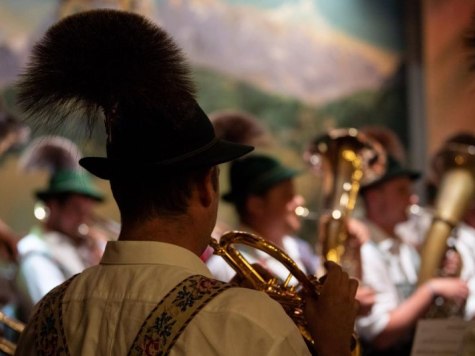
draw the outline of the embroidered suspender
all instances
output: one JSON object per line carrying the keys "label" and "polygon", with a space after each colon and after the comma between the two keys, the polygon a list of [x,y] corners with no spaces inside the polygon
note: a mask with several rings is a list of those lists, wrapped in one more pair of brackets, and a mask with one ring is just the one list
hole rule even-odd
{"label": "embroidered suspender", "polygon": [[[129,356],[148,355],[167,355],[180,335],[196,314],[218,294],[232,286],[229,284],[198,275],[193,275],[182,281],[169,292],[151,312],[142,325],[128,353]],[[40,302],[32,321],[35,332],[35,345],[38,356],[70,356],[64,331],[62,309],[62,301],[68,287],[77,274],[48,293]]]}
{"label": "embroidered suspender", "polygon": [[72,281],[77,275],[75,275],[49,292],[40,302],[37,310],[32,321],[34,326],[35,334],[35,345],[38,356],[46,355],[65,356],[70,355],[65,336],[63,323],[62,306],[62,301],[68,287]]}
{"label": "embroidered suspender", "polygon": [[171,290],[152,311],[142,325],[128,353],[129,356],[147,355],[158,355],[163,356],[168,355],[171,349],[180,335],[196,314],[209,302],[217,295],[232,286],[231,285],[199,275],[193,275],[184,280]]}

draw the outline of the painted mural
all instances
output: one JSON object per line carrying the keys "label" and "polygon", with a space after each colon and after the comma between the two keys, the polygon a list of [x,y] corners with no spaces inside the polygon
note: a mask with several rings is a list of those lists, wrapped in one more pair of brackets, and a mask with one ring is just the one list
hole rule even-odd
{"label": "painted mural", "polygon": [[[359,1],[355,0],[264,0],[260,1],[242,0],[50,0],[3,0],[0,4],[0,90],[3,109],[21,116],[16,107],[14,81],[24,65],[32,45],[50,25],[65,15],[93,8],[108,7],[140,12],[167,30],[183,49],[192,66],[198,89],[198,100],[207,113],[228,109],[242,110],[254,114],[272,133],[274,145],[270,150],[287,163],[299,168],[303,168],[302,153],[309,141],[317,135],[332,127],[361,126],[371,124],[383,124],[395,130],[404,143],[408,143],[405,104],[403,13],[401,2],[394,0]],[[0,216],[16,229],[23,232],[31,223],[32,217],[29,210],[33,204],[31,191],[46,179],[42,176],[22,177],[16,168],[16,159],[13,155],[0,168]],[[318,184],[310,177],[303,177],[299,182],[302,192],[310,202],[315,200]],[[104,140],[100,137],[87,146],[72,131],[63,133],[81,143],[85,154],[96,153]],[[110,199],[102,212],[116,218],[117,214]],[[33,136],[44,132],[34,132]]]}

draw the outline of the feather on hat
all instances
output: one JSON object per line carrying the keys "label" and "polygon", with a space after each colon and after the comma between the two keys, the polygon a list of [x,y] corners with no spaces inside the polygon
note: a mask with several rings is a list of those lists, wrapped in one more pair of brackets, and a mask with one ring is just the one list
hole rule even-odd
{"label": "feather on hat", "polygon": [[105,179],[125,171],[132,171],[178,167],[212,166],[238,157],[250,151],[252,147],[227,142],[216,137],[211,123],[194,98],[194,90],[189,71],[181,52],[168,34],[151,22],[139,15],[120,11],[103,9],[90,11],[67,17],[49,29],[45,36],[35,47],[29,64],[19,83],[19,104],[32,116],[43,123],[60,124],[73,113],[80,112],[87,118],[90,128],[97,118],[104,119],[107,135],[107,158],[95,157],[82,158],[80,164],[94,174]]}

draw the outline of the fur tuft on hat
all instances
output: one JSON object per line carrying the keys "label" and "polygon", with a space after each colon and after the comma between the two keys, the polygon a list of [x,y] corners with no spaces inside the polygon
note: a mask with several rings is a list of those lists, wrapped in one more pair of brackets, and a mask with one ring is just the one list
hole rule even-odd
{"label": "fur tuft on hat", "polygon": [[165,31],[140,15],[121,11],[101,9],[90,11],[67,17],[49,29],[44,37],[34,48],[31,61],[19,83],[19,104],[30,116],[44,124],[61,125],[64,120],[80,113],[89,124],[90,129],[98,118],[104,118],[107,136],[107,157],[86,157],[79,162],[82,166],[100,178],[109,179],[129,172],[136,177],[138,171],[159,170],[172,167],[183,168],[214,165],[234,159],[250,151],[252,147],[229,143],[216,138],[211,122],[196,101],[188,67],[179,49]]}
{"label": "fur tuft on hat", "polygon": [[148,108],[158,104],[176,105],[193,97],[194,89],[189,76],[189,71],[179,50],[168,35],[143,17],[135,14],[110,10],[97,10],[78,14],[66,18],[49,29],[42,41],[35,46],[26,72],[21,76],[19,96],[19,103],[29,114],[52,121],[62,120],[71,113],[79,110],[84,112],[84,116],[93,119],[101,108],[109,119],[113,119],[113,112],[119,105],[126,105],[132,103],[135,108]]}
{"label": "fur tuft on hat", "polygon": [[235,110],[225,110],[212,113],[210,119],[214,127],[217,136],[228,141],[243,144],[249,144],[255,146],[265,146],[270,144],[270,134],[258,119],[249,113]]}

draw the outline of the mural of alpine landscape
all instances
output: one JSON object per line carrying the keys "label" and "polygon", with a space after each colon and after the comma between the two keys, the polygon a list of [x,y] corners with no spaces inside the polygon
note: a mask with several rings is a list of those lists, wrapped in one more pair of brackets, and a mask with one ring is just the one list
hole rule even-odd
{"label": "mural of alpine landscape", "polygon": [[[299,166],[303,150],[311,139],[329,128],[350,126],[359,127],[370,124],[383,124],[395,130],[403,141],[407,142],[405,103],[404,65],[401,60],[404,46],[402,6],[398,0],[263,0],[259,1],[245,0],[98,0],[3,0],[0,4],[0,87],[3,109],[16,113],[14,80],[25,63],[32,45],[50,25],[65,15],[98,7],[110,7],[140,12],[166,29],[182,47],[192,66],[198,89],[198,100],[207,113],[227,109],[242,110],[254,114],[271,132],[284,160]],[[12,174],[3,174],[4,169],[14,164],[6,163],[2,169],[0,195],[5,198],[5,179],[12,179]],[[96,145],[89,146],[84,150],[92,150],[101,145],[102,140]]]}

